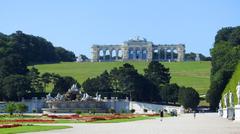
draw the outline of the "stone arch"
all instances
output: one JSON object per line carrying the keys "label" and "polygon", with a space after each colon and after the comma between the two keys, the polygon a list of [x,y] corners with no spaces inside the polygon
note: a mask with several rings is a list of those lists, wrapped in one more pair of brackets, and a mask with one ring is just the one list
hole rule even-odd
{"label": "stone arch", "polygon": [[173,60],[176,61],[177,61],[178,55],[178,53],[177,48],[173,48],[172,53],[173,51]]}
{"label": "stone arch", "polygon": [[158,60],[159,52],[160,51],[156,48],[154,48],[153,51],[153,60]]}
{"label": "stone arch", "polygon": [[142,59],[145,60],[147,59],[147,49],[146,48],[142,48]]}
{"label": "stone arch", "polygon": [[102,62],[104,55],[104,51],[105,50],[101,49],[99,51],[99,60],[101,60]]}
{"label": "stone arch", "polygon": [[133,48],[129,48],[128,51],[128,59],[134,59],[134,57],[135,53]]}
{"label": "stone arch", "polygon": [[136,55],[135,57],[138,61],[138,59],[142,59],[142,53],[140,49],[141,48],[136,48],[135,51],[135,55]]}
{"label": "stone arch", "polygon": [[118,49],[117,52],[117,59],[121,60],[123,56],[123,51],[120,49]]}
{"label": "stone arch", "polygon": [[167,48],[166,51],[166,59],[167,61],[171,60],[171,48]]}
{"label": "stone arch", "polygon": [[159,51],[159,59],[160,61],[164,61],[165,57],[164,52],[165,54],[165,49],[164,48],[160,48]]}
{"label": "stone arch", "polygon": [[111,59],[114,60],[116,59],[117,54],[117,50],[116,49],[112,49],[111,52]]}

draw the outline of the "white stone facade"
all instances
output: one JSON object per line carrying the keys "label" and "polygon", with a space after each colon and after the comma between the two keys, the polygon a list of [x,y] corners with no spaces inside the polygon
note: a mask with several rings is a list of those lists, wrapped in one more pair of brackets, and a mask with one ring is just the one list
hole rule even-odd
{"label": "white stone facade", "polygon": [[123,44],[109,45],[96,45],[96,44],[92,46],[92,60],[93,62],[106,61],[121,61],[138,60],[153,61],[151,60],[160,61],[184,61],[185,49],[185,45],[183,44],[173,44],[169,45],[165,44],[164,45],[160,44],[155,44],[152,42],[148,41],[144,38],[136,37],[138,38],[131,39],[127,41],[126,40]]}

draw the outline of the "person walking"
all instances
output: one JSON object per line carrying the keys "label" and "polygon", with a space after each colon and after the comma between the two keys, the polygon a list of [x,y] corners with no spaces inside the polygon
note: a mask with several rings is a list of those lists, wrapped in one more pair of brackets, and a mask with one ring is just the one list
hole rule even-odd
{"label": "person walking", "polygon": [[196,111],[194,109],[193,114],[195,120],[196,117]]}
{"label": "person walking", "polygon": [[160,119],[161,123],[163,120],[164,114],[163,110],[160,110]]}

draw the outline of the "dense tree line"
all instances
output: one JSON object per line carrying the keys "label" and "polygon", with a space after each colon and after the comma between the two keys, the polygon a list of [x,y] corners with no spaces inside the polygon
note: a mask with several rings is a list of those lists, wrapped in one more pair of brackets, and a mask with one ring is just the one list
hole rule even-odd
{"label": "dense tree line", "polygon": [[53,47],[52,43],[41,37],[26,34],[20,31],[17,31],[17,32],[10,35],[7,35],[0,33],[0,57],[4,57],[13,54],[21,56],[25,61],[26,64],[50,63],[54,62],[67,61],[75,61],[75,54],[72,52],[65,49],[61,47]]}
{"label": "dense tree line", "polygon": [[169,69],[164,67],[161,63],[153,61],[149,63],[148,67],[144,71],[144,75],[139,74],[133,65],[126,63],[122,66],[118,68],[114,68],[108,72],[105,71],[97,77],[89,78],[85,81],[82,85],[83,90],[93,96],[97,92],[104,96],[108,97],[113,96],[120,98],[130,97],[132,100],[146,102],[156,102],[156,103],[160,102],[169,104],[170,103],[175,104],[177,103],[182,105],[186,108],[196,108],[199,103],[199,94],[192,88],[181,87],[176,84],[169,84],[170,80],[171,76],[170,77]]}
{"label": "dense tree line", "polygon": [[[195,61],[196,57],[196,53],[190,52],[191,53],[186,53],[185,56],[185,61]],[[201,61],[211,61],[211,57],[208,57],[202,54],[199,54],[199,57]]]}
{"label": "dense tree line", "polygon": [[211,78],[211,84],[207,94],[207,100],[210,104],[211,109],[214,110],[218,107],[218,104],[221,98],[221,95],[225,87],[232,75],[234,71],[236,66],[239,62],[240,56],[240,26],[236,27],[229,27],[223,28],[217,32],[217,34],[215,37],[215,41],[214,46],[211,50],[212,61]]}
{"label": "dense tree line", "polygon": [[[38,94],[41,96],[45,95],[46,82],[52,81],[54,85],[53,94],[59,90],[68,88],[72,84],[77,81],[70,77],[64,77],[57,75],[50,74],[53,77],[45,77],[48,75],[44,74],[42,77],[36,68],[27,69],[27,65],[31,64],[40,63],[44,63],[64,61],[75,61],[75,54],[60,47],[54,47],[51,42],[49,42],[43,38],[31,35],[24,34],[20,31],[18,31],[10,35],[7,35],[0,33],[0,100],[11,101],[19,101],[23,97],[30,97],[35,96]],[[52,79],[50,78],[54,78],[54,82]]]}

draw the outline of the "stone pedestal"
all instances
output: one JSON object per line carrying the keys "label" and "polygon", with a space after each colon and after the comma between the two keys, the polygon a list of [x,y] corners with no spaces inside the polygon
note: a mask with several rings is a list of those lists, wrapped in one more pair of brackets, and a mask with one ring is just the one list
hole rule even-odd
{"label": "stone pedestal", "polygon": [[234,107],[230,107],[228,108],[227,109],[228,117],[226,117],[230,120],[234,120],[234,114],[235,116],[234,112],[235,113]]}
{"label": "stone pedestal", "polygon": [[223,108],[223,116],[221,117],[226,118],[228,117],[227,108]]}
{"label": "stone pedestal", "polygon": [[218,116],[222,117],[223,115],[223,109],[218,109]]}
{"label": "stone pedestal", "polygon": [[236,121],[240,121],[240,105],[235,105],[235,119]]}
{"label": "stone pedestal", "polygon": [[227,108],[223,108],[223,116],[221,117],[231,120],[235,119],[234,118],[234,114],[235,112],[233,107],[229,107]]}

